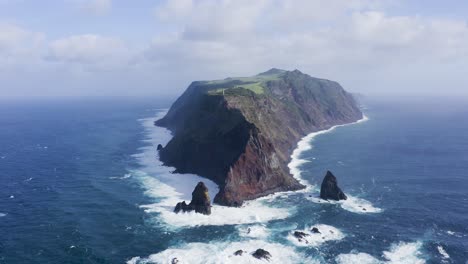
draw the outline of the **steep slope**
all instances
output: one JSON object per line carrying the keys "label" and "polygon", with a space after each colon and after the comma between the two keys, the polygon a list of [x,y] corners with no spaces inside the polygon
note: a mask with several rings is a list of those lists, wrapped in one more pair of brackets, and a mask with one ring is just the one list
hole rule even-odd
{"label": "steep slope", "polygon": [[178,173],[194,173],[215,181],[220,187],[220,191],[215,198],[215,202],[223,205],[238,206],[244,201],[280,191],[295,190],[303,187],[289,172],[287,165],[292,151],[300,138],[312,132],[325,129],[335,125],[349,123],[361,119],[362,115],[352,96],[348,93],[336,82],[311,77],[298,71],[286,71],[275,68],[255,76],[244,78],[228,78],[224,80],[214,81],[193,82],[184,93],[173,105],[165,117],[155,122],[156,125],[166,127],[173,132],[174,137],[160,152],[160,158],[167,165],[175,167]]}

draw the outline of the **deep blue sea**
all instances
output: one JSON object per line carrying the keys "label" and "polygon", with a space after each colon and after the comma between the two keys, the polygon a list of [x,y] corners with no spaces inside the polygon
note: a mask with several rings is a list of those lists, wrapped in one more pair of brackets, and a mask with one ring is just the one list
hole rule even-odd
{"label": "deep blue sea", "polygon": [[[465,263],[468,259],[468,100],[436,99],[367,99],[364,103],[364,111],[369,120],[309,136],[301,142],[290,165],[293,173],[309,186],[306,191],[278,194],[250,202],[240,209],[214,206],[212,215],[174,214],[171,208],[182,199],[188,199],[196,182],[203,179],[194,175],[171,174],[172,169],[161,166],[156,155],[156,145],[170,140],[170,132],[151,125],[170,105],[172,100],[159,98],[98,98],[50,99],[13,100],[0,102],[0,263],[170,263],[175,258],[182,263]],[[328,203],[317,199],[319,185],[328,169],[337,176],[340,186],[349,197],[346,202]],[[270,261],[258,261],[249,254],[257,248],[268,250],[272,256]],[[294,230],[301,230],[309,234],[306,241],[299,241],[292,236]],[[205,179],[213,199],[217,187]],[[247,252],[241,256],[232,255],[238,248]],[[316,235],[309,231],[315,226],[322,232]]]}

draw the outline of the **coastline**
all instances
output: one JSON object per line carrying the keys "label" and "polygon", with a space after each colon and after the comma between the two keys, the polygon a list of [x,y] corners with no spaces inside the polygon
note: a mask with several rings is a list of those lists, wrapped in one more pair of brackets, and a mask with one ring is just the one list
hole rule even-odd
{"label": "coastline", "polygon": [[[306,180],[301,177],[302,172],[299,168],[301,165],[310,161],[299,158],[301,154],[306,151],[312,149],[312,143],[315,137],[332,132],[337,128],[349,126],[365,122],[370,119],[363,113],[363,117],[355,122],[333,126],[327,129],[310,133],[299,140],[291,155],[291,160],[287,165],[290,170],[290,174],[302,184],[307,187],[299,190],[287,191],[281,191],[265,195],[245,202],[245,205],[249,205],[252,201],[259,201],[266,200],[280,196],[295,193],[299,193],[310,192],[314,186],[312,185]],[[201,176],[193,174],[198,178],[203,180],[204,182],[208,182],[209,186],[215,185],[216,192],[213,191],[213,188],[210,188],[210,194],[213,206],[214,206],[213,200],[216,194],[219,189],[218,185],[209,179]],[[152,123],[165,115],[169,109],[161,109],[154,118],[150,118]],[[167,129],[152,125],[155,129],[162,129],[171,136],[163,140],[166,144],[172,137],[171,133]],[[191,190],[189,189],[187,193],[181,194],[188,200],[190,200],[190,196]],[[160,161],[158,154],[158,162],[160,166],[170,169],[174,168],[166,166]],[[150,141],[152,145],[157,146],[161,141],[156,141],[154,137],[154,140]],[[180,175],[188,175],[186,174],[177,174]],[[239,207],[243,208],[244,206]]]}
{"label": "coastline", "polygon": [[[276,206],[271,203],[276,199],[281,199],[294,194],[303,194],[312,191],[313,186],[301,179],[305,184],[306,188],[295,191],[278,192],[247,201],[240,207],[229,207],[212,204],[212,214],[208,216],[195,213],[195,212],[180,214],[173,213],[174,206],[181,201],[190,201],[192,189],[201,180],[208,186],[211,199],[219,190],[218,185],[206,178],[193,174],[182,174],[174,173],[174,167],[165,166],[160,160],[155,150],[158,144],[166,144],[172,137],[170,131],[161,127],[154,126],[154,120],[164,115],[168,109],[156,109],[157,115],[139,120],[145,131],[146,136],[144,140],[145,146],[141,148],[141,152],[134,155],[142,167],[137,170],[129,172],[131,178],[136,179],[146,195],[155,201],[140,206],[146,213],[153,214],[157,217],[160,226],[170,230],[184,227],[203,226],[237,225],[242,224],[260,224],[275,220],[284,219],[295,213],[296,208],[292,207]],[[306,161],[299,158],[302,152],[310,149],[314,136],[330,132],[339,127],[353,124],[369,120],[365,117],[352,123],[334,126],[328,129],[308,134],[298,142],[298,147],[294,150],[291,161],[288,165],[299,178],[301,172],[298,167]]]}
{"label": "coastline", "polygon": [[364,113],[361,119],[351,123],[336,125],[324,130],[313,132],[303,137],[297,144],[291,155],[291,160],[288,164],[288,168],[290,169],[290,173],[302,184],[307,187],[305,189],[297,191],[292,192],[298,192],[306,190],[311,190],[312,185],[300,176],[302,171],[298,168],[303,164],[311,161],[302,159],[299,157],[302,153],[313,148],[312,142],[314,138],[320,135],[332,132],[339,127],[343,127],[357,124],[365,122],[369,120],[369,119]]}

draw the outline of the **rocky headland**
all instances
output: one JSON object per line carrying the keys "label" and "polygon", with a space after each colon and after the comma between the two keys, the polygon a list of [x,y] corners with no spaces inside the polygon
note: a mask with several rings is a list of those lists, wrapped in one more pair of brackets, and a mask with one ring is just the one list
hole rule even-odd
{"label": "rocky headland", "polygon": [[304,187],[290,173],[287,165],[290,161],[290,156],[298,141],[307,134],[339,125],[354,122],[362,118],[362,114],[353,97],[336,82],[312,77],[297,70],[289,71],[273,69],[252,77],[230,78],[222,80],[193,82],[171,107],[165,117],[155,122],[156,125],[168,128],[174,136],[166,146],[158,147],[161,161],[166,165],[175,167],[177,173],[194,173],[218,183],[220,190],[213,200],[218,204],[230,206],[239,206],[245,201],[281,191],[297,190]]}

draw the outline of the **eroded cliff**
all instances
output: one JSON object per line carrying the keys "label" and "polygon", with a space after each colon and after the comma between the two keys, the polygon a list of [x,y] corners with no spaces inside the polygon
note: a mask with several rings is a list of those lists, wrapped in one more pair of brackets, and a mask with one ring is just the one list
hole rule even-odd
{"label": "eroded cliff", "polygon": [[236,206],[245,201],[279,191],[296,190],[304,187],[289,173],[287,165],[298,140],[309,133],[328,128],[332,126],[357,121],[363,117],[352,96],[348,93],[336,82],[311,77],[298,71],[286,71],[273,69],[255,76],[244,78],[232,78],[216,81],[193,82],[184,93],[172,106],[165,117],[155,122],[156,125],[166,127],[172,131],[174,136],[170,142],[160,150],[160,159],[167,165],[175,167],[178,173],[194,173],[212,180],[221,187],[215,198],[215,202],[223,205]]}

